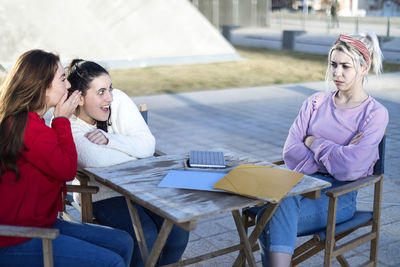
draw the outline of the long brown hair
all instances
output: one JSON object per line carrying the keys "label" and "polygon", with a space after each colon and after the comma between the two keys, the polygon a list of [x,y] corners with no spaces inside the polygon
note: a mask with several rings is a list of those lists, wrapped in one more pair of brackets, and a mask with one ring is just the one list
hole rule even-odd
{"label": "long brown hair", "polygon": [[19,57],[3,83],[0,90],[0,181],[3,174],[8,170],[16,173],[17,177],[16,182],[18,181],[20,176],[16,163],[22,150],[25,149],[24,144],[24,135],[26,127],[28,115],[28,111],[37,112],[46,109],[46,91],[51,85],[57,70],[59,59],[57,55],[40,50],[31,50],[26,52]]}

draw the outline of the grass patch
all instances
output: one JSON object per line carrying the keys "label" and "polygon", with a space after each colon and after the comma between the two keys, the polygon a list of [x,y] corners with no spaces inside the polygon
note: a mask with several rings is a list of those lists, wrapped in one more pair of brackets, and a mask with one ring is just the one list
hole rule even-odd
{"label": "grass patch", "polygon": [[[167,93],[174,93],[215,89],[258,86],[265,85],[295,83],[324,80],[327,63],[327,55],[317,55],[299,52],[277,50],[261,48],[235,47],[240,56],[246,59],[241,61],[204,64],[163,66],[118,70],[111,70],[110,74],[112,78],[114,87],[123,89],[126,93],[132,96],[139,95],[149,95]],[[400,64],[384,63],[384,72],[400,71]]]}

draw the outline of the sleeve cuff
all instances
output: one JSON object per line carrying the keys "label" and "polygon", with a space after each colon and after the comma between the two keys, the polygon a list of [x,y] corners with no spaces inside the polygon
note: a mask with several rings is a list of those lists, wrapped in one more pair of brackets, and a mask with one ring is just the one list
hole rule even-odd
{"label": "sleeve cuff", "polygon": [[61,124],[65,124],[70,125],[70,122],[68,118],[67,117],[59,116],[60,117],[56,117],[52,119],[51,124],[52,126],[57,125],[61,123]]}

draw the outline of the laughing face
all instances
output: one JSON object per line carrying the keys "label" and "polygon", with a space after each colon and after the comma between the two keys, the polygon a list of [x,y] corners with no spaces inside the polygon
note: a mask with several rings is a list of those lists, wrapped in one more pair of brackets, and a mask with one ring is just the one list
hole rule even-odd
{"label": "laughing face", "polygon": [[98,121],[105,121],[108,119],[110,112],[110,105],[113,100],[112,89],[112,85],[110,76],[106,74],[103,74],[95,78],[94,78],[86,92],[86,95],[80,97],[79,106],[79,113],[78,117],[88,123],[93,125]]}

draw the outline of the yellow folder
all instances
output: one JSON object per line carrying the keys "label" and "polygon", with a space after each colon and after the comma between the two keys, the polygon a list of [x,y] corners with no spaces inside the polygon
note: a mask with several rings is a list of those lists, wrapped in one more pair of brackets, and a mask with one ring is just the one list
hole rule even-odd
{"label": "yellow folder", "polygon": [[237,167],[232,170],[220,180],[212,186],[214,189],[221,189],[230,192],[250,197],[264,199],[270,202],[277,203],[288,193],[295,184],[303,178],[303,174],[293,171],[278,168],[249,164],[245,164]]}

